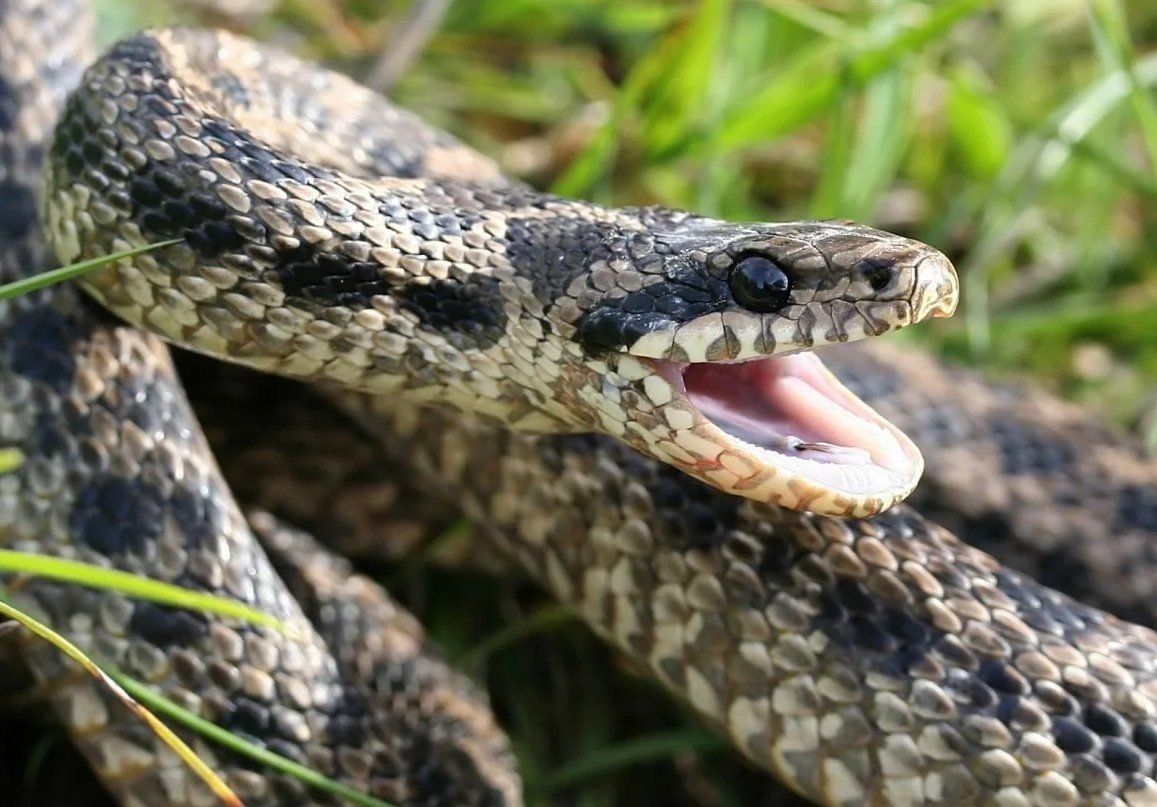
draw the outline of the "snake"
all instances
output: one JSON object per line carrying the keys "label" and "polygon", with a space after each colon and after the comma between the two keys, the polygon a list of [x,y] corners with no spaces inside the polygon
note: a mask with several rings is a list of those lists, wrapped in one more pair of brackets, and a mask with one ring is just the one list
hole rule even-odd
{"label": "snake", "polygon": [[[613,209],[540,195],[491,173],[453,141],[336,77],[233,35],[176,30],[145,33],[116,45],[81,77],[84,14],[66,3],[8,0],[0,9],[3,272],[24,274],[45,265],[36,209],[60,261],[167,237],[181,241],[90,279],[87,291],[117,314],[175,342],[260,369],[320,382],[415,484],[474,519],[499,549],[736,746],[746,758],[816,803],[1150,804],[1157,802],[1157,635],[1038,585],[901,503],[923,463],[905,436],[829,376],[810,349],[884,332],[952,309],[957,289],[948,261],[930,248],[851,223],[733,224],[657,208]],[[5,544],[108,565],[253,603],[295,627],[292,634],[32,578],[8,582],[13,594],[79,643],[206,717],[356,788],[404,803],[520,803],[519,779],[484,697],[437,658],[417,626],[381,590],[291,528],[259,515],[248,523],[230,496],[159,340],[102,312],[67,285],[4,303],[0,313],[0,440],[22,448],[27,461],[0,481]],[[191,774],[45,646],[29,642],[25,652],[68,729],[110,791],[125,804],[198,804],[210,798]],[[327,803],[327,797],[202,741],[197,746],[250,804]],[[359,133],[372,122],[413,135],[388,141]],[[321,129],[340,134],[344,150],[319,158]]]}

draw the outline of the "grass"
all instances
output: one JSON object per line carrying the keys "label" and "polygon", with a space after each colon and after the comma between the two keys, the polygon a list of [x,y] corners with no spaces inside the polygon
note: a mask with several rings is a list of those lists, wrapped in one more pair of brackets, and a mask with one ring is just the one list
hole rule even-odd
{"label": "grass", "polygon": [[[949,253],[962,273],[965,300],[957,319],[902,335],[931,349],[999,372],[1033,376],[1128,427],[1154,431],[1153,389],[1157,374],[1157,204],[1157,5],[1109,0],[808,2],[804,0],[456,0],[439,31],[395,88],[394,97],[502,161],[513,173],[560,192],[616,204],[663,203],[735,219],[780,219],[822,216],[857,218],[934,243]],[[523,585],[415,565],[390,578],[392,592],[409,603],[453,656],[477,659],[519,753],[532,803],[596,806],[624,803],[740,804],[764,795],[765,785],[577,626]],[[369,75],[402,8],[399,3],[286,0],[251,30],[359,76]],[[148,1],[106,0],[101,4],[103,38],[167,18],[168,10]]]}

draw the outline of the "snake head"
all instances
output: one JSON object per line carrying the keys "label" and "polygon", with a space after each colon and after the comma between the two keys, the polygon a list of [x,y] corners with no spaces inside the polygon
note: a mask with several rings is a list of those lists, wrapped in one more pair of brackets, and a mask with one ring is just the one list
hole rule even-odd
{"label": "snake head", "polygon": [[671,227],[657,229],[631,248],[638,257],[619,273],[611,291],[577,288],[579,303],[591,301],[575,325],[574,339],[606,366],[601,395],[613,397],[628,411],[626,424],[601,423],[636,446],[727,492],[796,509],[859,518],[885,509],[911,493],[923,470],[923,458],[910,439],[841,384],[811,349],[875,336],[933,317],[950,316],[957,303],[958,279],[947,257],[922,243],[849,222],[829,221],[744,225],[690,218]]}

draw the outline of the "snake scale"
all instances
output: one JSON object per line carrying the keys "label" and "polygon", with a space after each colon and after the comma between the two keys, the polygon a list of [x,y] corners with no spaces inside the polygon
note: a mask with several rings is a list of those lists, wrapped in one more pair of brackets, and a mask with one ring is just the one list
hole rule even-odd
{"label": "snake scale", "polygon": [[[184,243],[92,279],[92,290],[115,311],[181,342],[258,367],[355,389],[333,393],[415,483],[468,513],[503,551],[760,765],[803,795],[823,803],[1157,804],[1157,635],[1060,595],[994,561],[903,504],[864,519],[907,493],[920,466],[907,441],[797,350],[883,332],[951,309],[956,289],[948,262],[924,246],[849,224],[735,225],[659,209],[615,210],[534,195],[441,135],[331,76],[227,35],[165,31],[125,41],[80,79],[86,20],[70,3],[0,2],[1,269],[10,278],[46,264],[36,229],[37,168],[66,89],[81,85],[47,154],[49,236],[62,260],[167,236]],[[474,689],[429,653],[419,627],[375,587],[295,531],[257,517],[265,552],[229,495],[159,342],[100,313],[68,287],[6,303],[0,313],[0,440],[23,448],[29,460],[0,481],[0,516],[7,545],[89,560],[228,595],[262,608],[299,627],[292,635],[37,580],[9,583],[21,600],[76,640],[199,713],[349,784],[407,804],[520,803],[506,741]],[[53,682],[56,709],[109,789],[125,804],[196,804],[212,800],[184,768],[43,645],[26,646],[35,673]],[[249,804],[325,803],[301,786],[205,744],[200,746]],[[414,135],[401,144],[354,132],[372,121]],[[312,137],[325,123],[350,147],[325,155]],[[760,421],[759,403],[779,406],[777,421]],[[330,123],[325,99],[339,95],[342,112]],[[836,410],[853,417],[846,428],[823,416]]]}

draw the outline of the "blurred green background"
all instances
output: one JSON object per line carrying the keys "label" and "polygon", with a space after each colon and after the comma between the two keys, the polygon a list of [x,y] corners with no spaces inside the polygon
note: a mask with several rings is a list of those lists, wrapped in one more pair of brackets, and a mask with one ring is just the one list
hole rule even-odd
{"label": "blurred green background", "polygon": [[[512,173],[557,192],[618,204],[659,203],[735,219],[854,218],[920,238],[948,252],[962,273],[964,298],[956,320],[916,328],[899,336],[998,374],[1030,375],[1153,441],[1153,392],[1157,378],[1157,173],[1157,4],[1114,0],[899,0],[806,2],[799,0],[454,0],[428,41],[403,24],[417,11],[437,16],[439,2],[284,0],[248,17],[209,16],[379,85],[394,66],[383,54],[399,38],[418,53],[389,91],[395,98],[499,160]],[[421,558],[384,578],[430,625],[438,640],[486,681],[521,758],[532,804],[741,804],[781,797],[648,684],[637,679],[566,615],[525,584],[427,567]],[[152,23],[205,20],[202,4],[101,0],[101,36],[106,40]],[[217,0],[226,13],[241,4]]]}

